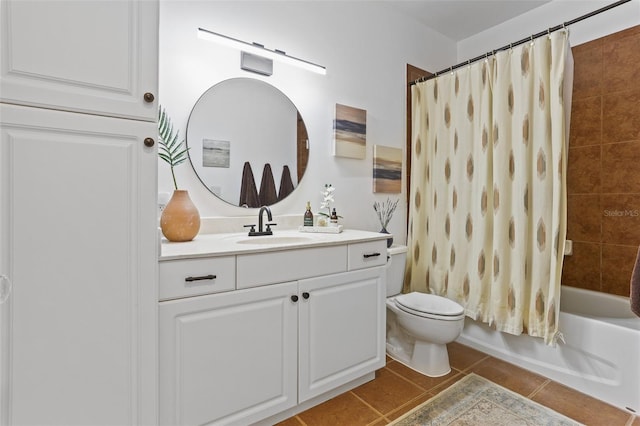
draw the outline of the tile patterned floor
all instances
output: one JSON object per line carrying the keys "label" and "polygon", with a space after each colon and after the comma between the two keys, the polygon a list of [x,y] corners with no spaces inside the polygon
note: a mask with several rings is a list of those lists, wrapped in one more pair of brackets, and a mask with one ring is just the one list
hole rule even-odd
{"label": "tile patterned floor", "polygon": [[584,424],[596,426],[640,426],[640,416],[636,416],[559,384],[541,376],[455,342],[448,346],[452,372],[446,376],[438,378],[431,378],[420,374],[395,361],[388,358],[386,366],[378,371],[374,380],[277,424],[279,426],[378,426],[385,425],[438,393],[466,375],[473,372]]}

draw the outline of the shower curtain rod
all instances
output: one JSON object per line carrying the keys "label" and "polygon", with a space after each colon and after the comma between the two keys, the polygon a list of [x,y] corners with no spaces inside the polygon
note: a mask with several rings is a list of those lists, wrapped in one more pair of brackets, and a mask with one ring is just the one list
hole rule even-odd
{"label": "shower curtain rod", "polygon": [[451,66],[432,75],[423,77],[409,83],[409,86],[435,78],[442,73],[449,72],[482,59],[488,58],[490,54],[494,56],[496,52],[509,49],[537,38],[567,27],[568,26],[614,8],[633,0],[620,0],[611,4],[579,17],[571,20],[564,23],[532,35],[531,36],[509,44],[458,64]]}

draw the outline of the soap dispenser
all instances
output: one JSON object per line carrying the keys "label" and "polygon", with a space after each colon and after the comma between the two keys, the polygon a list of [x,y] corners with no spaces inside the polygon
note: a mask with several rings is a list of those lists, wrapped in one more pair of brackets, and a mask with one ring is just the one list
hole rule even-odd
{"label": "soap dispenser", "polygon": [[337,227],[338,225],[338,217],[335,208],[333,208],[330,218],[330,222],[331,226],[333,226]]}
{"label": "soap dispenser", "polygon": [[314,217],[312,212],[311,211],[310,201],[307,201],[306,208],[306,210],[304,214],[304,218],[303,225],[306,226],[313,226],[314,224]]}

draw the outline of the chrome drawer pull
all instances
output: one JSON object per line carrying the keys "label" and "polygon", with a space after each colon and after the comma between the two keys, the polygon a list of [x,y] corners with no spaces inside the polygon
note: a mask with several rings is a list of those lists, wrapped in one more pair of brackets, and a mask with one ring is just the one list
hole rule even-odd
{"label": "chrome drawer pull", "polygon": [[189,277],[185,278],[186,283],[187,282],[190,282],[204,280],[212,280],[217,278],[217,276],[215,275],[204,275],[206,276]]}
{"label": "chrome drawer pull", "polygon": [[380,256],[380,253],[373,253],[369,254],[364,254],[363,256],[365,259],[373,257],[377,257]]}

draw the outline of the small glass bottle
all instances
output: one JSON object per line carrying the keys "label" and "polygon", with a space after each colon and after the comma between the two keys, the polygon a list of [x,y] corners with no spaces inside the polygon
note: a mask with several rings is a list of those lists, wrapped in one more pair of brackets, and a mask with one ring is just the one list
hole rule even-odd
{"label": "small glass bottle", "polygon": [[314,217],[312,212],[311,211],[310,201],[307,201],[306,208],[306,210],[304,214],[304,218],[303,225],[306,226],[313,226],[314,224]]}
{"label": "small glass bottle", "polygon": [[338,225],[338,217],[335,208],[333,208],[330,218],[330,222],[331,226],[333,226],[337,227]]}

